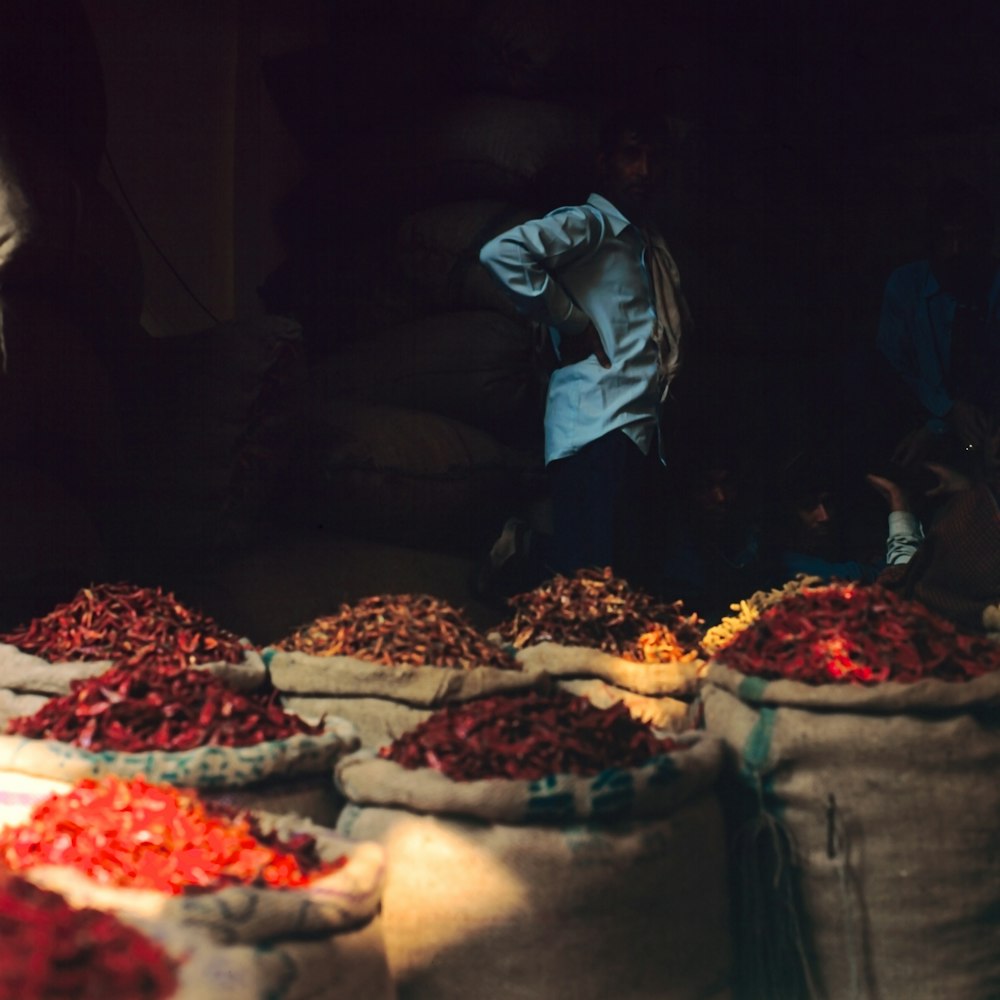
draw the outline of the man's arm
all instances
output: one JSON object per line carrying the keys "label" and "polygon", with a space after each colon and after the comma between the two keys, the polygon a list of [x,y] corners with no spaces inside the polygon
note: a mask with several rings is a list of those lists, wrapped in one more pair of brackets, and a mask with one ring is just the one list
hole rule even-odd
{"label": "man's arm", "polygon": [[480,261],[501,285],[521,312],[569,337],[584,333],[591,324],[590,318],[573,300],[558,280],[558,270],[583,258],[597,246],[603,234],[603,221],[599,215],[582,207],[559,209],[544,218],[526,223],[501,234],[487,242],[480,251]]}

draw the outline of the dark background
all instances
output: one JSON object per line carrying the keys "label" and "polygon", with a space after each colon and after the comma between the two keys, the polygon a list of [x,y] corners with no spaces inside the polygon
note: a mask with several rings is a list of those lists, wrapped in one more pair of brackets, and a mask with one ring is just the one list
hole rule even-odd
{"label": "dark background", "polygon": [[[471,237],[430,275],[431,252],[420,246],[425,285],[399,262],[414,216],[459,203],[495,203],[492,226],[587,196],[596,126],[604,110],[630,102],[663,116],[673,138],[660,221],[679,262],[698,328],[673,400],[677,477],[689,456],[721,440],[762,465],[789,447],[823,448],[847,469],[864,442],[865,374],[885,279],[893,266],[923,255],[923,203],[936,181],[955,174],[1000,201],[1000,14],[993,4],[763,2],[751,4],[460,0],[147,2],[125,0],[11,0],[0,8],[0,123],[3,163],[43,191],[33,254],[16,268],[0,261],[8,366],[0,390],[2,603],[9,621],[48,606],[91,578],[121,575],[174,586],[261,641],[340,600],[375,590],[430,590],[464,600],[468,570],[514,504],[530,502],[537,480],[539,359],[527,330],[481,293]],[[44,176],[58,192],[94,185],[105,213],[74,229],[72,197],[45,198]]]}

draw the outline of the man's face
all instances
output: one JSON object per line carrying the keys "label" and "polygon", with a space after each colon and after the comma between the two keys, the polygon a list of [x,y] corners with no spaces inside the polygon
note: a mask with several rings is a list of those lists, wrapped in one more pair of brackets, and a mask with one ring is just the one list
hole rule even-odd
{"label": "man's face", "polygon": [[832,505],[832,497],[827,493],[822,493],[795,507],[797,543],[801,551],[817,554],[823,553],[831,543],[833,536],[833,526],[834,511]]}
{"label": "man's face", "polygon": [[632,130],[625,130],[611,153],[601,155],[599,166],[605,192],[613,203],[627,212],[644,209],[648,206],[657,180],[659,165],[652,145]]}

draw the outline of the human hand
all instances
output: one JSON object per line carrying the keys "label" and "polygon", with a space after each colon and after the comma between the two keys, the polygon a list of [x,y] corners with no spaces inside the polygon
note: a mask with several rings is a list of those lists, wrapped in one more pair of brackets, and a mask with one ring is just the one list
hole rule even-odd
{"label": "human hand", "polygon": [[906,492],[900,485],[885,477],[874,474],[866,474],[866,481],[875,488],[887,503],[891,511],[910,511],[910,504]]}
{"label": "human hand", "polygon": [[605,368],[611,368],[611,362],[605,350],[599,334],[593,322],[589,322],[584,331],[577,335],[561,336],[559,346],[560,366],[564,366],[577,363],[593,355],[601,366]]}
{"label": "human hand", "polygon": [[971,488],[972,482],[968,476],[949,466],[932,462],[926,462],[925,467],[934,473],[938,481],[936,485],[926,491],[925,495],[929,497],[936,497],[954,493]]}

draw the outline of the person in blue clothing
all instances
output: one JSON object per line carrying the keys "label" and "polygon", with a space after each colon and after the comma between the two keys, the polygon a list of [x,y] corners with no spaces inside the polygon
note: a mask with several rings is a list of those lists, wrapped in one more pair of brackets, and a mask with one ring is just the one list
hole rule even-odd
{"label": "person in blue clothing", "polygon": [[[682,339],[690,332],[691,321],[676,265],[649,214],[662,175],[659,138],[655,124],[639,115],[615,116],[603,130],[597,156],[597,187],[584,204],[565,206],[499,235],[481,247],[480,260],[525,315],[549,328],[560,363],[549,378],[544,419],[544,456],[551,490],[552,537],[534,540],[541,575],[570,574],[583,567],[604,566],[641,585],[655,562],[650,556],[650,463],[662,458],[658,422],[663,403],[680,365]],[[524,525],[512,519],[491,552],[491,565],[497,568],[526,545]]]}
{"label": "person in blue clothing", "polygon": [[772,494],[767,505],[768,516],[764,531],[764,557],[770,586],[780,586],[801,574],[817,577],[823,581],[848,580],[869,583],[874,581],[885,565],[883,555],[865,552],[860,559],[848,537],[848,528],[840,509],[840,483],[836,465],[822,450],[801,448],[781,456],[779,466],[772,477]]}
{"label": "person in blue clothing", "polygon": [[928,257],[896,268],[886,282],[876,342],[877,350],[907,391],[913,407],[904,413],[909,425],[891,457],[895,475],[928,460],[954,462],[972,443],[983,438],[988,422],[1000,409],[1000,272],[993,254],[994,223],[988,201],[969,184],[950,178],[933,191],[928,203]]}

